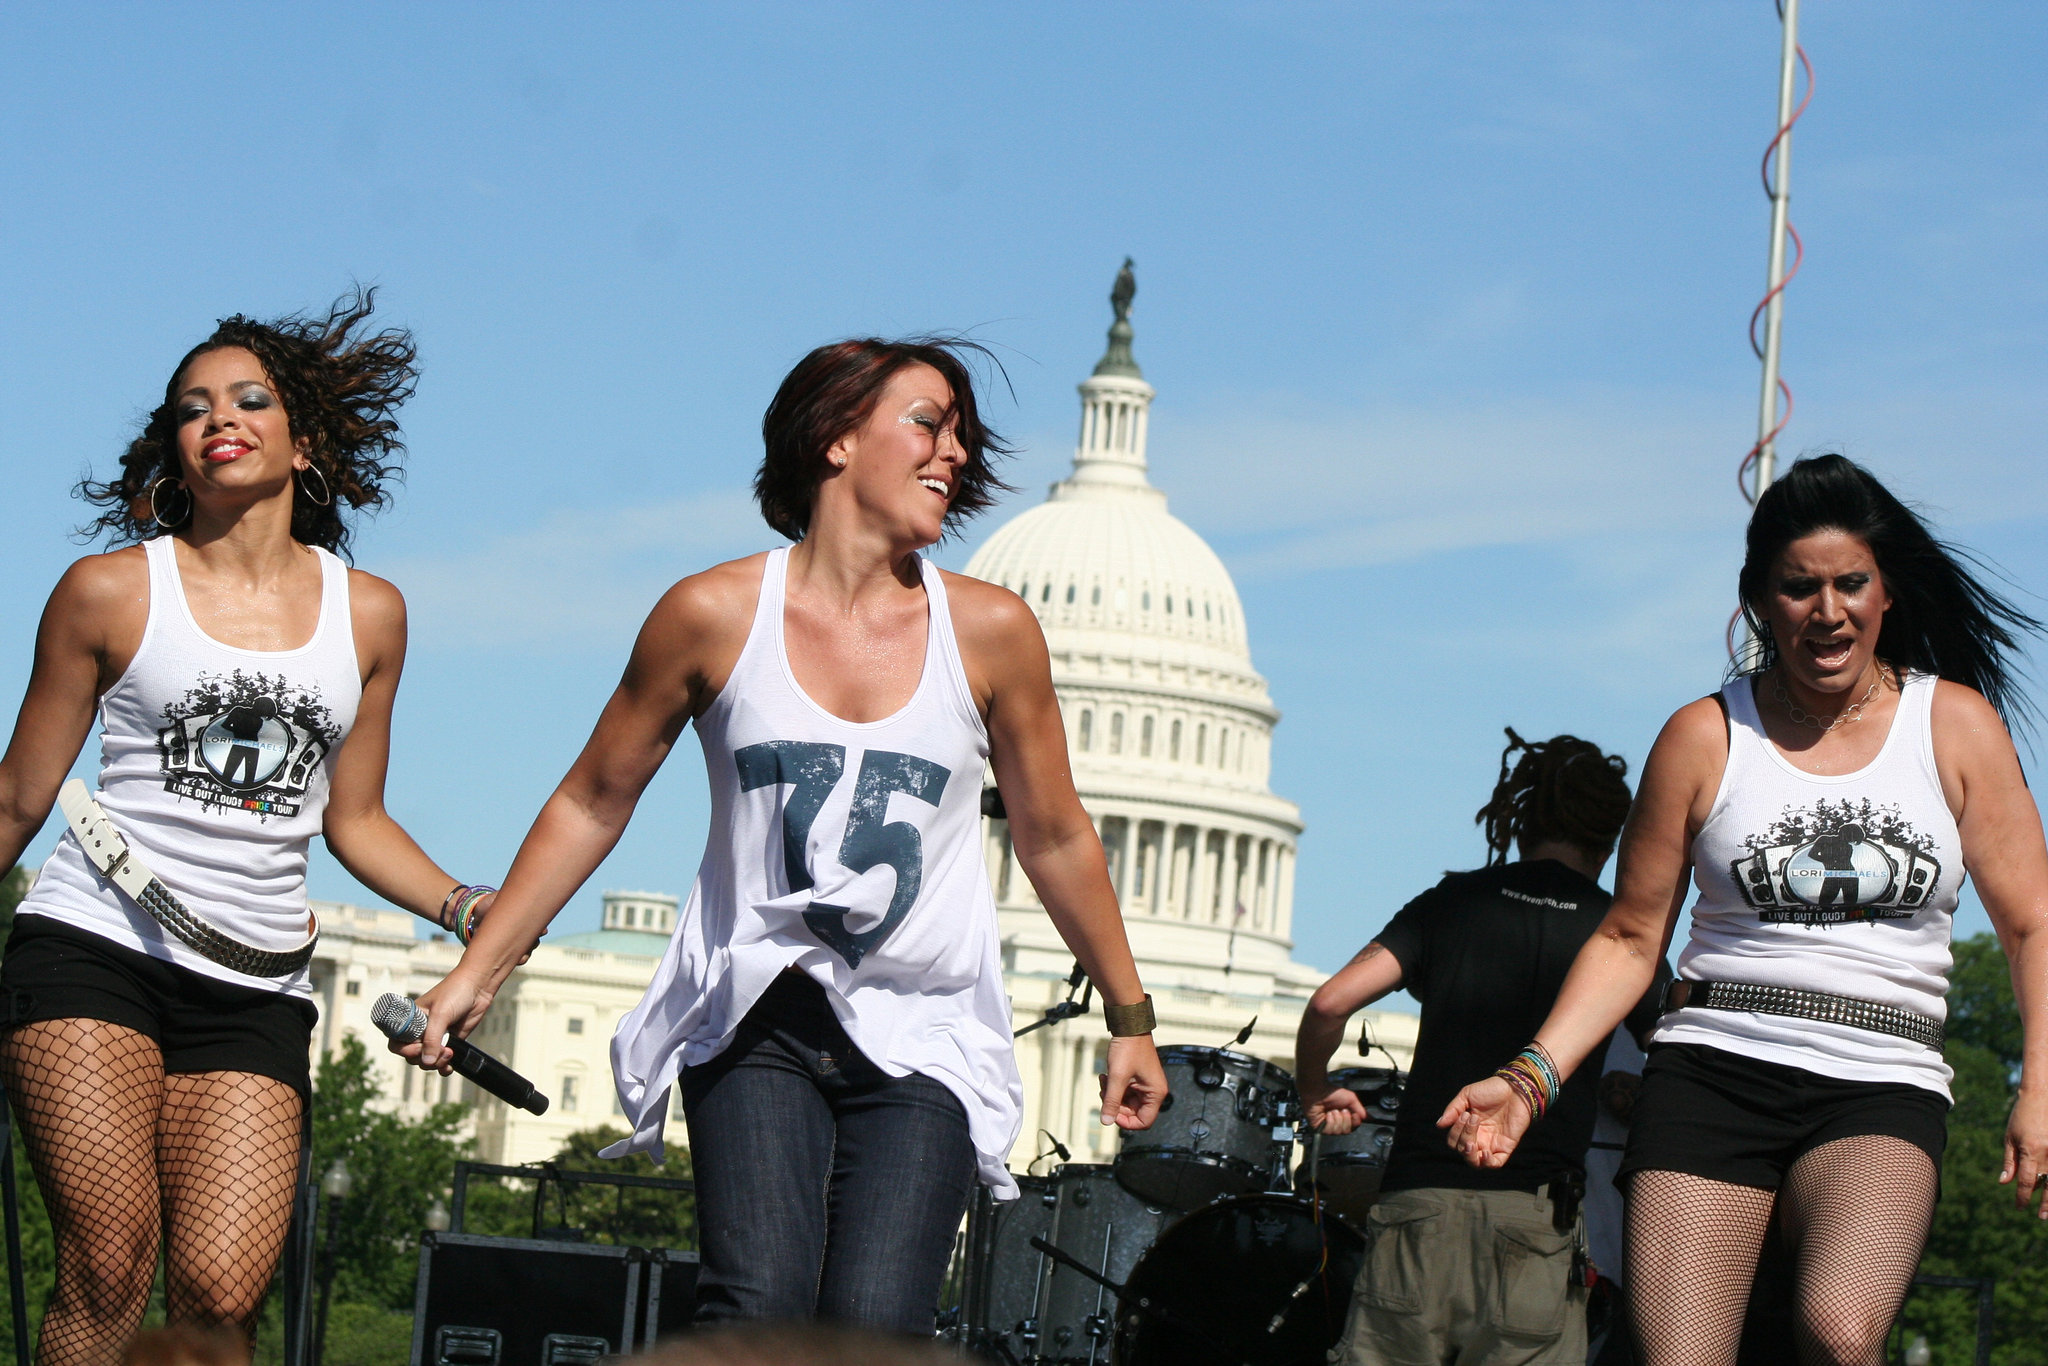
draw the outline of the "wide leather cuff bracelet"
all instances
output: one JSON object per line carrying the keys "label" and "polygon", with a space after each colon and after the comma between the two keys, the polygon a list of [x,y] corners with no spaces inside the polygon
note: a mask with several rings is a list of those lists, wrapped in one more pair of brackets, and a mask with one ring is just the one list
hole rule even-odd
{"label": "wide leather cuff bracelet", "polygon": [[1122,1006],[1104,1003],[1103,1012],[1108,1031],[1113,1037],[1128,1037],[1149,1034],[1155,1029],[1156,1020],[1151,997],[1148,992],[1139,1002]]}

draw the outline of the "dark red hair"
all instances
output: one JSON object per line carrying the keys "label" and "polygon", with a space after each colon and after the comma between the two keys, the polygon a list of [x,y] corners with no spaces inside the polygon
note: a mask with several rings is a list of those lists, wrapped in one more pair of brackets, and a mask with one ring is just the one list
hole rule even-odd
{"label": "dark red hair", "polygon": [[961,353],[975,353],[1001,366],[981,344],[949,336],[902,339],[855,338],[827,344],[810,351],[786,376],[763,417],[764,458],[753,483],[756,500],[768,525],[793,541],[805,536],[830,447],[869,418],[890,378],[908,365],[923,363],[938,371],[951,387],[956,436],[966,455],[944,520],[947,533],[994,503],[996,496],[1011,489],[994,474],[990,459],[1012,451],[981,419],[972,377]]}

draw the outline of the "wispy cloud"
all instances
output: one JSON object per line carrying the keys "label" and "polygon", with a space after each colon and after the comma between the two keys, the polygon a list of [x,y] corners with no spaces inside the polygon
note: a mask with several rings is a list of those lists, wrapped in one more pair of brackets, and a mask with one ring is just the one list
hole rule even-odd
{"label": "wispy cloud", "polygon": [[[1619,575],[1684,588],[1693,615],[1716,603],[1747,514],[1733,478],[1746,438],[1742,405],[1683,394],[1615,390],[1567,398],[1521,397],[1474,404],[1368,403],[1349,410],[1309,405],[1291,394],[1248,399],[1187,422],[1166,411],[1153,430],[1153,480],[1168,492],[1173,511],[1209,539],[1241,581],[1290,579],[1327,570],[1417,562],[1441,555],[1510,547],[1548,548],[1581,565],[1588,579]],[[644,506],[572,510],[475,540],[459,553],[420,556],[388,566],[411,600],[419,638],[435,645],[523,650],[624,644],[671,582],[710,564],[780,543],[737,487]],[[1971,525],[2048,515],[2048,468],[2012,458],[2047,416],[2033,396],[1982,393],[1931,399],[1905,394],[1859,407],[1840,444],[1967,542]],[[967,544],[940,549],[942,562],[963,567],[975,543],[1040,497],[1041,479],[1066,473],[1046,449],[1009,471],[1026,491],[978,522]],[[1610,621],[1585,626],[1615,641],[1645,628],[1632,614],[1648,610],[1668,621],[1671,602],[1644,609],[1623,593]]]}
{"label": "wispy cloud", "polygon": [[472,539],[458,554],[420,556],[390,564],[390,574],[406,590],[417,637],[438,647],[480,647],[513,651],[616,643],[630,639],[659,595],[678,579],[718,561],[758,551],[780,540],[761,520],[745,490],[734,489],[641,506],[559,512],[531,528],[504,531]]}
{"label": "wispy cloud", "polygon": [[[1289,420],[1230,416],[1185,430],[1162,426],[1157,444],[1168,445],[1159,475],[1173,493],[1175,511],[1218,543],[1235,572],[1249,576],[1286,575],[1319,569],[1399,562],[1449,551],[1507,545],[1568,544],[1593,536],[1660,526],[1739,526],[1744,511],[1731,477],[1740,446],[1731,451],[1730,414],[1695,401],[1617,395],[1569,402],[1539,399],[1459,409],[1395,406]],[[1263,408],[1283,412],[1300,404],[1277,399]]]}

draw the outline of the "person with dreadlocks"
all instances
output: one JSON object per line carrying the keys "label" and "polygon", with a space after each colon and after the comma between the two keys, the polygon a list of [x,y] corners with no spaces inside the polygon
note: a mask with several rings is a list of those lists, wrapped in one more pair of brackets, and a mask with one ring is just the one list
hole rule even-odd
{"label": "person with dreadlocks", "polygon": [[1837,454],[1799,461],[1756,502],[1738,585],[1755,652],[1723,689],[1676,712],[1654,745],[1622,845],[1616,898],[1530,1045],[1502,1071],[1465,1087],[1438,1121],[1476,1170],[1504,1170],[1551,1125],[1541,1113],[1646,988],[1693,880],[1692,931],[1649,1053],[1620,1175],[1628,1185],[1628,1282],[1640,1357],[1646,1366],[1709,1366],[1736,1362],[1760,1252],[1773,1225],[1790,1269],[1765,1290],[1790,1290],[1793,1343],[1802,1362],[1876,1365],[1919,1261],[1938,1189],[1951,1075],[1942,1055],[1951,917],[1967,872],[2010,961],[2024,1051],[2000,1172],[2024,1210],[2048,1179],[2048,845],[2005,722],[2028,711],[2012,671],[2019,640],[2040,625],[1989,589],[1870,473]]}
{"label": "person with dreadlocks", "polygon": [[383,809],[390,716],[406,645],[404,602],[391,584],[343,564],[351,529],[342,512],[383,504],[401,445],[393,413],[413,389],[414,347],[404,331],[365,332],[374,299],[366,290],[340,300],[324,318],[228,319],[183,358],[112,480],[81,485],[118,548],[78,560],[57,584],[42,619],[28,691],[0,769],[0,867],[12,866],[45,821],[96,717],[104,729],[99,798],[65,784],[66,833],[20,907],[0,968],[0,1070],[53,1226],[57,1274],[37,1346],[42,1366],[115,1362],[140,1325],[165,1245],[168,1321],[248,1334],[268,1286],[289,1221],[310,1086],[312,923],[304,887],[308,842],[317,833],[349,872],[386,899],[449,926],[459,910],[472,923],[488,893],[456,885]]}
{"label": "person with dreadlocks", "polygon": [[[1626,761],[1572,735],[1529,743],[1510,728],[1493,797],[1478,813],[1490,853],[1485,868],[1451,874],[1403,908],[1353,960],[1316,991],[1302,1017],[1296,1048],[1297,1079],[1308,1120],[1323,1133],[1346,1134],[1367,1117],[1358,1095],[1330,1085],[1325,1069],[1353,1012],[1402,986],[1422,1005],[1419,1036],[1379,1200],[1368,1214],[1370,1253],[1361,1272],[1337,1360],[1356,1366],[1411,1366],[1455,1360],[1463,1366],[1585,1362],[1586,1348],[1583,1239],[1577,1210],[1598,1102],[1591,1072],[1560,1090],[1542,1138],[1499,1167],[1476,1171],[1445,1147],[1433,1121],[1467,1076],[1505,1063],[1550,1009],[1576,953],[1602,919],[1610,899],[1597,883],[1630,806]],[[1639,1002],[1634,1023],[1644,1030],[1654,1021],[1655,988]]]}

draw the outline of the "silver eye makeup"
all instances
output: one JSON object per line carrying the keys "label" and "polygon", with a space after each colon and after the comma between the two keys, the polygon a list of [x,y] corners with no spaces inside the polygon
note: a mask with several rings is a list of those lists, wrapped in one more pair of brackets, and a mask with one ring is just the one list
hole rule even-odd
{"label": "silver eye makeup", "polygon": [[[244,386],[232,401],[235,408],[252,412],[266,410],[276,405],[275,396],[263,389],[252,384]],[[175,409],[176,422],[182,425],[204,417],[211,411],[211,403],[189,400]]]}

